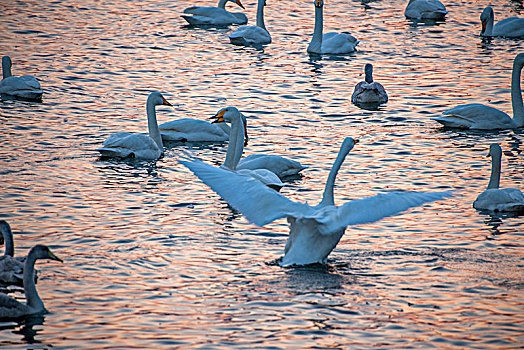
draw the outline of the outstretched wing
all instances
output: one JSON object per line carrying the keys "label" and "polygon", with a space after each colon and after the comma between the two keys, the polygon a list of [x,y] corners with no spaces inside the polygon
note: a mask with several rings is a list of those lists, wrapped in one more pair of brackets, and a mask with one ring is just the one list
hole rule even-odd
{"label": "outstretched wing", "polygon": [[374,222],[386,217],[391,216],[413,207],[429,202],[452,196],[451,192],[448,191],[444,192],[394,192],[381,194],[365,198],[350,201],[339,207],[335,217],[326,218],[326,221],[316,219],[321,223],[319,230],[323,233],[332,232],[350,225]]}
{"label": "outstretched wing", "polygon": [[191,160],[179,160],[180,163],[188,168],[201,180],[230,204],[234,208],[238,210],[251,222],[259,226],[263,226],[277,219],[290,216],[294,217],[298,217],[306,215],[312,215],[314,210],[309,205],[294,202],[290,200],[264,185],[259,181],[247,176],[240,175],[233,171],[228,170],[209,165],[197,159]]}

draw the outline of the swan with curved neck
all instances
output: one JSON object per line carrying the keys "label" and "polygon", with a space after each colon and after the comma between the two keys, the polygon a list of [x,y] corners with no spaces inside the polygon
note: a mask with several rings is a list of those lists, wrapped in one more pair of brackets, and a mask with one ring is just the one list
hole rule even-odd
{"label": "swan with curved neck", "polygon": [[240,0],[219,0],[218,7],[203,7],[195,6],[187,8],[184,11],[185,15],[181,16],[191,25],[197,26],[201,25],[206,26],[226,26],[234,24],[245,24],[248,20],[246,14],[240,13],[229,12],[224,8],[228,1],[234,2],[243,9],[245,9]]}
{"label": "swan with curved neck", "polygon": [[291,201],[277,192],[271,190],[251,178],[232,173],[226,170],[208,165],[197,159],[178,161],[187,167],[200,179],[223,198],[234,208],[238,210],[251,222],[259,226],[263,226],[279,218],[287,218],[290,225],[290,233],[284,249],[284,256],[280,262],[281,266],[305,265],[316,263],[325,263],[328,256],[338,243],[348,225],[352,225],[377,221],[384,217],[390,216],[415,206],[449,196],[450,192],[392,192],[371,197],[349,201],[341,206],[335,206],[333,193],[335,178],[345,158],[356,142],[353,138],[346,138],[343,143],[329,174],[320,204],[316,206]]}
{"label": "swan with curved neck", "polygon": [[498,22],[499,23],[494,24],[494,12],[491,6],[487,6],[481,14],[480,18],[482,26],[480,35],[487,37],[499,36],[504,37],[524,37],[524,18],[514,17],[507,18]]}
{"label": "swan with curved neck", "polygon": [[347,33],[340,33],[332,32],[323,34],[323,0],[314,0],[315,8],[315,24],[312,39],[307,49],[307,52],[313,54],[345,54],[354,52],[359,40]]}
{"label": "swan with curved neck", "polygon": [[488,156],[491,156],[492,160],[492,166],[490,179],[486,190],[479,195],[473,203],[473,208],[480,210],[484,210],[508,212],[524,212],[524,196],[520,190],[512,188],[499,189],[500,181],[502,150],[499,144],[494,143],[490,145]]}
{"label": "swan with curved neck", "polygon": [[12,76],[11,70],[12,64],[11,58],[8,56],[2,56],[2,68],[3,78],[0,82],[0,94],[2,94],[26,100],[41,101],[43,93],[40,84],[36,78],[30,75],[16,76]]}
{"label": "swan with curved neck", "polygon": [[98,149],[102,157],[111,157],[124,158],[133,157],[139,159],[158,159],[163,153],[163,145],[159,127],[157,122],[155,106],[160,105],[173,106],[158,92],[152,92],[147,99],[146,108],[149,135],[138,134],[126,132],[120,132],[112,135],[103,142],[103,147]]}
{"label": "swan with curved neck", "polygon": [[511,98],[513,113],[513,119],[507,114],[495,108],[478,103],[462,105],[453,108],[444,112],[442,117],[435,118],[433,119],[447,127],[469,129],[490,130],[519,128],[524,127],[524,107],[520,82],[522,69],[524,65],[524,52],[515,57],[513,65],[511,81]]}
{"label": "swan with curved neck", "polygon": [[48,247],[44,245],[35,245],[30,251],[25,262],[23,278],[26,303],[22,303],[0,292],[0,318],[16,318],[46,311],[44,305],[38,294],[33,277],[34,273],[34,266],[37,259],[49,259],[62,262],[62,260],[52,253]]}
{"label": "swan with curved neck", "polygon": [[413,19],[422,20],[441,20],[445,17],[448,12],[445,7],[440,1],[436,0],[410,0],[407,5],[404,13],[405,17]]}
{"label": "swan with curved neck", "polygon": [[[14,257],[14,241],[12,232],[9,224],[5,220],[0,220],[0,244],[5,244],[5,249],[4,256],[0,256],[0,282],[7,284],[21,284],[23,281],[23,277],[24,265],[26,257]],[[36,270],[33,277],[36,283],[37,277]]]}
{"label": "swan with curved neck", "polygon": [[230,42],[235,45],[254,46],[259,45],[263,45],[271,43],[271,37],[269,33],[266,28],[264,21],[264,15],[263,11],[266,4],[266,0],[258,0],[257,10],[256,25],[254,26],[241,26],[236,30],[229,35]]}
{"label": "swan with curved neck", "polygon": [[352,103],[357,105],[362,104],[382,104],[388,102],[388,96],[383,86],[379,82],[374,82],[372,76],[373,68],[372,64],[368,63],[365,66],[365,81],[359,82],[355,87],[354,91],[352,95]]}

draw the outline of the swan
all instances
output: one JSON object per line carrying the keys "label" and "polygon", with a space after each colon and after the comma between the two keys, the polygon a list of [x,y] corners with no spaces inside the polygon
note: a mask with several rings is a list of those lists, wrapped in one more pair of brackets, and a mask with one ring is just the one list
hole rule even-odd
{"label": "swan", "polygon": [[233,24],[246,24],[248,20],[246,15],[242,13],[236,13],[225,11],[225,6],[228,1],[234,2],[243,9],[245,9],[240,0],[219,0],[218,7],[201,7],[195,6],[187,8],[183,12],[188,15],[181,15],[190,25],[196,25],[194,26],[203,25],[226,26]]}
{"label": "swan", "polygon": [[519,189],[511,188],[499,189],[501,165],[502,149],[498,143],[491,144],[488,156],[491,156],[492,160],[492,168],[489,183],[487,189],[479,195],[473,203],[473,208],[480,210],[484,210],[510,212],[524,212],[524,195]]}
{"label": "swan", "polygon": [[37,259],[50,259],[62,262],[62,260],[52,253],[48,247],[44,245],[35,245],[30,251],[25,262],[23,279],[26,304],[20,302],[0,292],[0,318],[16,318],[46,311],[44,305],[37,292],[33,278],[34,272],[34,266]]}
{"label": "swan", "polygon": [[157,122],[155,107],[157,105],[162,105],[173,106],[158,92],[152,92],[147,99],[146,108],[147,114],[149,135],[131,133],[129,132],[119,132],[112,135],[104,141],[103,147],[98,149],[102,157],[117,157],[122,158],[133,157],[139,159],[158,159],[163,153],[163,145],[162,140]]}
{"label": "swan", "polygon": [[514,17],[507,18],[498,22],[494,26],[494,11],[490,6],[486,6],[481,14],[480,18],[482,25],[482,27],[480,35],[489,37],[493,36],[512,37],[524,37],[524,18]]}
{"label": "swan", "polygon": [[470,129],[490,130],[519,128],[524,126],[524,108],[521,90],[520,81],[521,72],[524,65],[524,52],[515,57],[513,66],[511,82],[511,96],[513,112],[513,119],[507,114],[495,108],[478,103],[462,105],[455,107],[444,112],[442,117],[432,118],[436,121],[447,127]]}
{"label": "swan", "polygon": [[365,81],[359,82],[355,87],[354,91],[352,95],[352,102],[355,104],[364,104],[368,103],[381,104],[388,102],[388,96],[384,88],[381,84],[377,82],[373,82],[372,71],[373,73],[373,67],[371,63],[367,63],[364,70],[365,72]]}
{"label": "swan", "polygon": [[241,26],[229,35],[230,42],[235,45],[254,46],[259,45],[263,45],[271,43],[271,37],[265,26],[264,19],[263,11],[266,4],[266,0],[258,0],[257,14],[256,21],[256,26]]}
{"label": "swan", "polygon": [[340,206],[335,206],[333,191],[335,178],[346,156],[357,141],[348,136],[343,142],[341,148],[329,174],[321,202],[316,206],[310,206],[305,203],[293,202],[277,192],[269,190],[249,177],[233,174],[224,169],[211,166],[197,159],[187,159],[178,161],[188,168],[200,179],[223,198],[234,208],[238,210],[251,222],[259,226],[263,226],[277,219],[286,217],[290,225],[290,233],[284,249],[284,255],[279,264],[283,266],[304,265],[316,263],[325,263],[329,254],[336,246],[348,225],[352,225],[373,222],[427,202],[451,196],[450,192],[393,192],[350,201]]}
{"label": "swan", "polygon": [[[14,243],[12,231],[8,223],[4,220],[0,220],[0,244],[5,244],[5,251],[4,256],[0,257],[0,283],[9,284],[21,284],[23,281],[23,275],[24,265],[26,257],[14,257]],[[34,281],[36,282],[37,278],[37,274],[35,270]]]}
{"label": "swan", "polygon": [[405,17],[413,19],[422,20],[428,19],[433,20],[440,20],[444,18],[448,12],[445,7],[440,1],[436,0],[410,0],[406,8],[404,13]]}
{"label": "swan", "polygon": [[0,83],[0,94],[3,94],[24,99],[31,100],[41,101],[43,92],[37,79],[33,76],[29,75],[25,75],[17,77],[12,75],[11,70],[12,62],[10,56],[2,56],[2,67],[3,79]]}
{"label": "swan", "polygon": [[[229,140],[230,128],[226,123],[218,123],[214,124],[206,121],[188,118],[183,118],[164,123],[159,126],[161,136],[164,141],[212,142],[221,142]],[[247,144],[248,139],[247,132],[247,121],[245,116],[240,112],[244,124],[245,142]]]}
{"label": "swan", "polygon": [[331,32],[323,35],[323,0],[315,0],[315,25],[312,39],[307,49],[307,53],[318,54],[345,54],[353,52],[356,50],[355,48],[360,41],[348,33],[341,33]]}
{"label": "swan", "polygon": [[237,166],[237,169],[266,169],[275,174],[281,179],[290,176],[298,175],[303,170],[308,168],[297,161],[296,161],[277,155],[253,154],[241,159]]}

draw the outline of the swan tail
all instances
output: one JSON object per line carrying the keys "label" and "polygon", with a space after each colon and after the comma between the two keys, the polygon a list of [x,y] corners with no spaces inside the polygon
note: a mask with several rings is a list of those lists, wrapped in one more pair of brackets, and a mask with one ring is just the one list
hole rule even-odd
{"label": "swan tail", "polygon": [[103,147],[96,150],[101,153],[100,154],[102,158],[125,158],[134,157],[134,152],[130,150],[126,149],[118,148]]}

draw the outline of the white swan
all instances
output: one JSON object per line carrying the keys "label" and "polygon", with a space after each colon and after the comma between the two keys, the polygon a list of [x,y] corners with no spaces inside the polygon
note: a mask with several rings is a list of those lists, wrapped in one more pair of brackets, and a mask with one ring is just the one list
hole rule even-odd
{"label": "white swan", "polygon": [[373,82],[372,71],[373,73],[373,68],[372,64],[368,63],[365,66],[365,81],[359,82],[355,87],[354,91],[352,95],[352,102],[355,104],[382,104],[388,102],[388,96],[384,88],[381,84],[377,82]]}
{"label": "white swan", "polygon": [[307,168],[298,162],[278,155],[253,154],[241,159],[237,166],[237,169],[249,169],[253,170],[258,169],[266,169],[277,175],[280,179],[299,174],[303,170]]}
{"label": "white swan", "polygon": [[26,259],[24,269],[23,279],[26,302],[25,304],[18,301],[0,292],[0,319],[7,318],[16,318],[46,311],[44,305],[37,292],[33,278],[34,272],[34,266],[37,259],[50,259],[62,262],[62,260],[53,254],[47,246],[43,245],[35,245],[30,251]]}
{"label": "white swan", "polygon": [[[12,231],[8,223],[4,220],[0,220],[0,244],[5,244],[5,255],[0,257],[0,283],[7,284],[21,284],[23,281],[23,274],[25,259],[27,257],[14,257],[14,243]],[[37,281],[37,275],[35,270],[34,280]]]}
{"label": "white swan", "polygon": [[[218,123],[214,124],[206,121],[188,118],[184,118],[171,121],[159,125],[162,140],[167,141],[200,142],[221,142],[229,140],[230,128],[226,123]],[[241,112],[241,116],[244,126],[246,144],[248,140],[247,131],[247,121],[245,116]]]}
{"label": "white swan", "polygon": [[43,92],[39,82],[35,77],[30,75],[16,76],[12,76],[11,70],[12,62],[9,56],[2,56],[2,67],[3,79],[0,83],[0,94],[3,94],[23,99],[41,101]]}
{"label": "white swan", "polygon": [[502,149],[497,143],[491,144],[488,156],[491,156],[492,160],[492,167],[491,174],[487,190],[481,193],[473,203],[473,208],[480,210],[484,210],[508,212],[524,212],[524,195],[519,189],[511,188],[499,189],[501,165]]}
{"label": "white swan", "polygon": [[233,24],[244,24],[248,22],[247,16],[242,13],[236,13],[225,11],[225,6],[228,1],[234,2],[243,9],[245,9],[240,0],[219,0],[218,7],[203,7],[195,6],[187,8],[183,12],[188,15],[181,15],[190,25],[198,26],[199,25],[226,26]]}
{"label": "white swan", "polygon": [[241,26],[229,35],[230,42],[235,45],[254,46],[267,44],[271,43],[271,37],[265,26],[263,10],[266,5],[266,0],[258,0],[257,10],[256,25],[254,26]]}
{"label": "white swan", "polygon": [[478,103],[462,105],[453,108],[444,112],[442,117],[432,118],[436,121],[447,127],[470,129],[493,130],[519,128],[524,126],[524,108],[520,83],[521,72],[524,65],[524,52],[515,57],[513,66],[511,82],[511,97],[513,113],[513,119],[507,114],[497,109]]}
{"label": "white swan", "polygon": [[230,172],[233,172],[254,178],[265,185],[277,191],[284,186],[277,175],[266,169],[237,169],[237,166],[241,157],[242,157],[244,145],[244,126],[240,111],[234,107],[227,107],[222,109],[214,116],[209,119],[214,119],[213,123],[229,122],[231,125],[231,131],[225,161],[220,167]]}
{"label": "white swan", "polygon": [[249,221],[257,225],[262,226],[280,218],[286,217],[290,225],[290,233],[280,266],[303,265],[317,263],[325,263],[329,254],[336,246],[348,225],[372,222],[397,213],[418,205],[450,196],[450,192],[394,192],[350,201],[339,207],[335,206],[333,192],[335,178],[348,152],[353,148],[355,141],[351,138],[346,138],[330,172],[320,204],[314,207],[307,204],[294,202],[274,191],[269,190],[252,179],[208,165],[199,160],[184,160],[179,162],[187,167],[206,184],[223,198],[234,208],[242,212]]}
{"label": "white swan", "polygon": [[481,14],[480,18],[482,25],[482,27],[480,35],[489,37],[493,36],[512,37],[524,37],[524,18],[514,17],[507,18],[498,22],[494,25],[494,13],[493,9],[488,5]]}
{"label": "white swan", "polygon": [[147,114],[149,135],[131,133],[129,132],[119,132],[112,135],[104,141],[103,147],[98,149],[102,157],[117,157],[122,158],[133,157],[139,159],[158,159],[163,153],[163,146],[159,128],[157,123],[155,105],[162,105],[173,106],[158,92],[152,92],[147,99],[146,108]]}
{"label": "white swan", "polygon": [[436,0],[410,0],[406,8],[404,13],[407,18],[422,20],[428,19],[433,20],[439,20],[444,18],[448,12],[445,7],[440,1]]}
{"label": "white swan", "polygon": [[318,54],[345,54],[353,52],[356,50],[355,48],[360,41],[348,33],[341,33],[331,32],[323,35],[323,0],[315,0],[315,25],[312,39],[307,49],[307,53]]}

